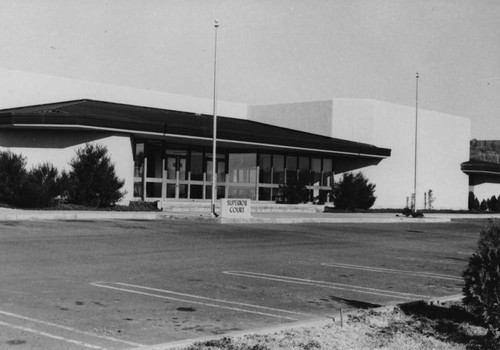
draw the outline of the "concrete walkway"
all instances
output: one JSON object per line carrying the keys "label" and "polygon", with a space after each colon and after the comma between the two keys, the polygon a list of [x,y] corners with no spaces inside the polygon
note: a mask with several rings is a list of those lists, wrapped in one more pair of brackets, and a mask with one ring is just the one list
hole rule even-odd
{"label": "concrete walkway", "polygon": [[459,219],[500,219],[500,214],[451,214],[437,213],[427,214],[422,218],[405,217],[400,214],[390,213],[311,213],[289,212],[253,213],[252,218],[246,219],[216,218],[207,213],[173,212],[175,211],[159,212],[82,211],[21,210],[17,209],[0,208],[0,221],[51,220],[77,220],[82,221],[91,220],[183,220],[183,221],[244,224],[274,223],[279,224],[302,223],[399,223],[404,222],[413,223],[448,222]]}
{"label": "concrete walkway", "polygon": [[500,214],[447,214],[437,213],[427,214],[422,218],[405,217],[401,214],[391,213],[255,213],[251,219],[232,219],[222,218],[221,223],[314,223],[399,223],[403,222],[414,223],[428,223],[449,222],[453,220],[466,219],[490,219],[488,218],[500,219]]}

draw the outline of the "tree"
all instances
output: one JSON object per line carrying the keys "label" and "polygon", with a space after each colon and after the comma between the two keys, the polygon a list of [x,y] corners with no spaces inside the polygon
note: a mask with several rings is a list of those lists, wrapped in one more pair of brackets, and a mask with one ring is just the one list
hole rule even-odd
{"label": "tree", "polygon": [[26,160],[23,156],[15,154],[10,151],[2,151],[0,154],[0,202],[8,204],[15,205],[23,187],[27,177],[26,164]]}
{"label": "tree", "polygon": [[20,207],[42,208],[54,205],[58,196],[62,194],[63,191],[61,183],[61,177],[58,170],[51,163],[44,163],[31,169],[28,173],[26,180],[23,185],[19,196],[16,201]]}
{"label": "tree", "polygon": [[74,204],[80,204],[95,207],[103,207],[112,206],[126,194],[119,190],[123,187],[124,181],[119,179],[116,175],[114,165],[108,155],[108,151],[106,147],[98,144],[87,144],[76,151],[76,156],[70,163],[71,169],[69,173],[64,173],[63,177],[66,184],[67,191],[66,193],[67,201]]}
{"label": "tree", "polygon": [[333,201],[336,208],[344,210],[352,210],[359,209],[366,210],[373,206],[376,199],[374,195],[375,189],[375,185],[368,182],[361,172],[354,174],[350,172],[344,174],[341,180],[337,183],[335,183],[332,189]]}
{"label": "tree", "polygon": [[483,199],[480,204],[480,211],[486,211],[488,208],[486,200]]}
{"label": "tree", "polygon": [[474,314],[485,321],[489,328],[491,334],[498,339],[500,332],[500,227],[494,221],[490,220],[489,225],[481,230],[476,250],[469,260],[468,267],[463,271],[463,276],[465,284],[463,288],[464,297],[463,301],[465,305],[469,306]]}
{"label": "tree", "polygon": [[430,210],[434,209],[434,203],[436,199],[434,196],[434,191],[433,193],[432,189],[429,189],[427,193],[428,207]]}
{"label": "tree", "polygon": [[476,198],[473,192],[471,191],[469,191],[468,196],[468,209],[470,210],[474,210],[474,203]]}
{"label": "tree", "polygon": [[478,211],[480,210],[480,204],[478,199],[476,198],[474,199],[473,210]]}
{"label": "tree", "polygon": [[497,199],[494,195],[488,200],[487,205],[488,203],[488,210],[493,212],[497,211]]}
{"label": "tree", "polygon": [[493,206],[493,211],[496,212],[500,212],[500,196],[498,196],[494,207]]}

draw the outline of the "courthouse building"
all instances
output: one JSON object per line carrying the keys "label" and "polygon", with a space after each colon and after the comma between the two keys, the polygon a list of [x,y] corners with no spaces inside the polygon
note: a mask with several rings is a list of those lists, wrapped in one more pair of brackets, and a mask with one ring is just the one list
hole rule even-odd
{"label": "courthouse building", "polygon": [[[209,199],[211,195],[212,171],[212,101],[207,99],[36,75],[16,74],[8,90],[0,90],[0,97],[11,103],[0,111],[0,149],[9,149],[26,157],[29,166],[48,161],[60,169],[66,168],[78,148],[89,142],[107,146],[119,177],[125,180],[126,202],[132,200]],[[332,183],[347,171],[362,171],[369,180],[376,185],[376,208],[404,208],[413,191],[415,116],[415,108],[373,100],[334,99],[330,100],[257,106],[218,101],[216,172],[218,198],[247,198],[260,201],[275,201],[280,196],[279,187],[306,173],[311,202],[327,202]],[[424,207],[424,194],[431,190],[435,197],[433,208],[462,209],[467,208],[468,178],[459,166],[469,157],[470,121],[465,118],[423,110],[419,112],[417,161],[417,207]],[[0,71],[0,76],[8,80],[10,72]]]}
{"label": "courthouse building", "polygon": [[[90,100],[79,100],[10,109],[0,111],[1,145],[40,162],[56,159],[69,160],[75,146],[88,142],[98,142],[111,150],[119,177],[124,178],[129,199],[155,200],[176,199],[209,199],[211,195],[212,163],[213,116],[184,111],[161,109]],[[390,156],[390,150],[363,143],[349,141],[227,116],[218,116],[217,121],[217,133],[216,176],[218,198],[249,198],[254,200],[271,201],[280,195],[279,185],[295,182],[300,175],[306,174],[311,202],[325,202],[333,181],[333,174],[340,169],[357,169],[371,164],[375,164]]]}

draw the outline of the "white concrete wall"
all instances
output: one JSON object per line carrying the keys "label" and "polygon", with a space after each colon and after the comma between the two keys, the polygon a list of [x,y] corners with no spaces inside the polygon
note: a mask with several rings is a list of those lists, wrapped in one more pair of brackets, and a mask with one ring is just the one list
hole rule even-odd
{"label": "white concrete wall", "polygon": [[251,120],[273,125],[326,136],[331,136],[330,133],[332,121],[332,100],[322,101],[267,105],[249,106],[248,119]]}
{"label": "white concrete wall", "polygon": [[32,130],[20,129],[4,129],[0,131],[0,150],[10,150],[17,154],[21,154],[27,158],[27,169],[45,162],[49,162],[61,171],[69,169],[69,163],[75,156],[76,150],[82,147],[87,143],[99,144],[107,147],[111,159],[114,164],[117,176],[126,182],[122,190],[128,192],[119,204],[128,204],[133,197],[133,159],[131,139],[128,135],[114,135],[95,132],[77,131]]}
{"label": "white concrete wall", "polygon": [[[334,99],[327,101],[308,102],[249,107],[248,119],[256,121],[342,139],[360,142],[391,149],[391,157],[382,160],[376,165],[366,166],[360,169],[370,181],[376,185],[377,200],[373,208],[403,208],[406,204],[406,198],[413,194],[414,171],[415,108],[373,100],[353,99]],[[467,209],[468,177],[460,169],[460,164],[469,159],[470,119],[419,109],[417,176],[417,208],[424,208],[424,193],[432,189],[435,200],[433,206],[437,209]],[[341,178],[339,173],[335,179]]]}
{"label": "white concrete wall", "polygon": [[[61,102],[69,100],[90,99],[155,108],[167,109],[212,115],[213,111],[213,99],[195,97],[150,90],[139,89],[128,87],[86,81],[33,73],[10,70],[0,68],[0,109],[11,108],[23,106]],[[247,105],[219,100],[217,102],[218,115],[242,119],[247,119]]]}
{"label": "white concrete wall", "polygon": [[[360,169],[372,183],[376,184],[377,200],[373,208],[403,208],[406,204],[406,198],[413,194],[414,174],[415,108],[370,100],[357,100],[335,99],[333,106],[333,117],[332,136],[372,144],[379,147],[391,148],[391,157],[381,161],[378,165]],[[460,164],[469,159],[470,119],[419,109],[418,124],[417,189],[417,208],[424,208],[424,192],[433,191],[435,209],[467,209],[468,177],[460,169]]]}

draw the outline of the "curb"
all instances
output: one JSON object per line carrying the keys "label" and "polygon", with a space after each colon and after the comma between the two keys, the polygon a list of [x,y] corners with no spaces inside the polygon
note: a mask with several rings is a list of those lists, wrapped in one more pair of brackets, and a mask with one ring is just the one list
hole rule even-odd
{"label": "curb", "polygon": [[48,212],[40,211],[32,211],[14,210],[10,212],[0,212],[0,221],[16,221],[29,220],[33,221],[40,220],[63,220],[67,221],[74,220],[86,221],[93,220],[127,220],[125,219],[134,220],[156,220],[159,218],[158,213],[154,212],[111,212],[89,211],[46,211]]}
{"label": "curb", "polygon": [[362,218],[358,217],[352,218],[302,218],[298,217],[292,218],[277,217],[273,218],[258,218],[254,217],[249,219],[237,219],[221,218],[220,223],[225,224],[283,224],[306,223],[400,223],[404,222],[419,223],[444,223],[453,221],[449,218],[421,218],[417,219],[413,218],[408,219],[408,218],[397,217],[393,218]]}
{"label": "curb", "polygon": [[[334,312],[331,317],[321,318],[297,322],[264,328],[253,329],[242,331],[229,332],[224,334],[194,338],[183,340],[159,344],[134,348],[131,350],[178,350],[186,348],[198,342],[205,342],[220,339],[226,337],[241,337],[247,335],[266,335],[273,334],[278,332],[292,329],[312,327],[321,327],[333,323],[340,322],[341,318],[358,312],[362,309],[354,309],[341,314],[341,310]],[[418,300],[402,303],[396,303],[371,309],[368,310],[379,312],[390,312],[399,306],[422,301],[431,305],[441,304],[452,301],[458,301],[463,299],[463,295],[459,294],[424,300]]]}
{"label": "curb", "polygon": [[453,219],[446,217],[409,218],[397,216],[391,217],[370,216],[334,217],[326,215],[323,217],[301,217],[299,213],[295,213],[290,217],[276,215],[278,216],[262,217],[256,216],[249,218],[234,218],[214,217],[206,214],[202,214],[179,212],[134,212],[90,211],[44,211],[14,209],[0,210],[0,221],[26,221],[49,220],[74,221],[107,220],[165,220],[195,222],[213,223],[218,224],[287,224],[310,223],[400,223],[404,222],[419,223],[438,223],[449,222]]}

